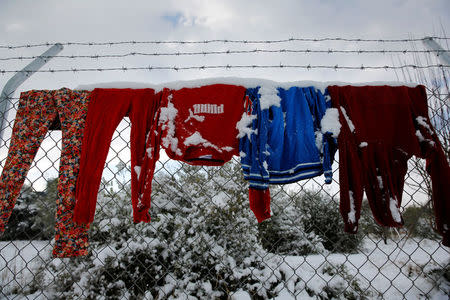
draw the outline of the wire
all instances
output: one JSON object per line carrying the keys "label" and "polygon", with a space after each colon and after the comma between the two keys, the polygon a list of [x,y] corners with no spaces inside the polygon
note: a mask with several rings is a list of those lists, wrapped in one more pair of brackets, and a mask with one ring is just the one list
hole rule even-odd
{"label": "wire", "polygon": [[396,66],[384,65],[386,66],[368,66],[360,65],[362,66],[316,65],[288,65],[281,64],[277,65],[214,65],[192,66],[183,66],[179,67],[175,66],[158,66],[136,67],[128,67],[96,68],[81,68],[59,69],[37,70],[0,70],[0,74],[24,72],[27,73],[32,73],[36,72],[43,73],[70,72],[91,72],[114,71],[149,70],[147,71],[158,70],[172,70],[176,71],[187,70],[224,69],[259,69],[282,68],[294,68],[311,70],[309,69],[333,69],[337,70],[341,69],[354,70],[380,70],[413,68],[414,69],[437,68],[449,68],[450,65],[444,65],[440,64],[419,66],[417,65],[408,64]]}
{"label": "wire", "polygon": [[[332,41],[355,42],[377,42],[392,43],[415,42],[433,39],[444,40],[450,40],[450,37],[441,37],[433,36],[431,37],[400,39],[375,39],[353,38],[344,38],[336,37],[332,38],[328,37],[322,38],[294,38],[274,40],[242,40],[220,39],[197,41],[184,41],[180,40],[164,41],[130,41],[108,42],[72,42],[58,43],[64,46],[80,45],[81,46],[102,46],[125,45],[148,44],[199,44],[222,43],[247,44],[271,44],[293,42],[299,41],[304,42],[317,42]],[[28,44],[22,45],[0,45],[0,48],[7,49],[30,48],[34,47],[51,46],[56,43],[45,42],[47,43]]]}
{"label": "wire", "polygon": [[65,58],[69,59],[84,58],[96,59],[103,58],[121,58],[135,56],[182,56],[211,55],[234,54],[243,54],[266,53],[323,53],[332,54],[336,53],[343,54],[390,54],[429,53],[437,53],[437,54],[450,52],[450,50],[371,50],[336,50],[332,49],[324,50],[298,49],[300,50],[292,49],[278,49],[274,50],[262,49],[255,49],[251,50],[234,50],[212,51],[181,52],[156,52],[152,53],[134,52],[119,54],[91,55],[66,55],[44,56],[21,56],[0,58],[0,61],[17,60],[27,60],[35,59],[39,57],[44,59],[49,58]]}

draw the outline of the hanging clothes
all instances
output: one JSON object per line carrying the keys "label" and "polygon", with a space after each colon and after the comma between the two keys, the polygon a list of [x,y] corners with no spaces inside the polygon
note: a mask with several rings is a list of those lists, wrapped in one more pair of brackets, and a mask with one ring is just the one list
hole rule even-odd
{"label": "hanging clothes", "polygon": [[146,151],[146,138],[155,133],[152,124],[159,107],[161,93],[155,94],[154,89],[94,89],[91,95],[91,100],[86,121],[86,126],[82,144],[79,175],[76,188],[76,203],[74,215],[74,219],[77,224],[88,224],[93,221],[95,212],[98,191],[100,186],[102,174],[113,134],[122,119],[127,116],[131,119],[131,134],[130,138],[131,150],[131,194],[133,210],[133,219],[135,223],[150,221],[149,210],[150,206],[143,203],[138,196],[138,181],[143,161]]}
{"label": "hanging clothes", "polygon": [[342,128],[338,139],[339,149],[340,209],[345,225],[345,231],[353,233],[357,232],[363,194],[365,190],[375,220],[382,226],[399,227],[404,224],[399,209],[401,205],[403,189],[408,160],[413,155],[426,159],[426,169],[432,180],[432,198],[436,220],[437,230],[444,236],[443,245],[450,246],[449,220],[450,214],[450,167],[439,140],[432,126],[428,116],[426,91],[424,86],[411,87],[401,86],[329,86],[328,90],[331,96],[333,107],[338,109]]}
{"label": "hanging clothes", "polygon": [[250,202],[250,207],[260,222],[270,217],[270,194],[268,190],[269,184],[285,184],[290,183],[324,174],[326,183],[331,183],[332,175],[331,167],[336,149],[336,142],[331,132],[323,132],[321,122],[326,112],[326,109],[331,107],[330,98],[323,95],[321,91],[313,87],[292,87],[288,89],[279,88],[258,87],[247,89],[247,115],[244,114],[242,121],[245,125],[240,134],[240,150],[241,162],[244,178],[250,182],[249,198]]}
{"label": "hanging clothes", "polygon": [[236,126],[243,112],[243,103],[246,89],[241,86],[222,84],[213,84],[194,88],[184,88],[177,90],[172,90],[165,88],[162,92],[161,106],[154,121],[154,125],[158,128],[155,133],[147,137],[147,154],[144,159],[139,186],[139,196],[144,203],[150,204],[151,188],[155,164],[159,157],[159,146],[163,147],[170,158],[188,163],[192,165],[220,166],[230,160],[232,156],[238,154],[239,143],[236,137],[238,133]]}
{"label": "hanging clothes", "polygon": [[31,164],[46,133],[54,121],[59,117],[62,133],[62,144],[56,204],[55,242],[52,253],[54,257],[62,257],[83,256],[87,255],[88,237],[88,225],[76,225],[72,220],[75,203],[75,188],[76,180],[79,169],[79,162],[82,138],[90,96],[90,91],[73,91],[66,88],[58,90],[33,90],[21,93],[7,159],[0,180],[0,234],[3,233]]}
{"label": "hanging clothes", "polygon": [[161,144],[170,158],[195,165],[219,166],[230,160],[232,156],[238,154],[238,145],[236,124],[239,120],[243,111],[243,103],[246,89],[240,86],[221,84],[216,84],[193,88],[185,88],[178,90],[165,89],[163,99],[159,121],[162,133]]}

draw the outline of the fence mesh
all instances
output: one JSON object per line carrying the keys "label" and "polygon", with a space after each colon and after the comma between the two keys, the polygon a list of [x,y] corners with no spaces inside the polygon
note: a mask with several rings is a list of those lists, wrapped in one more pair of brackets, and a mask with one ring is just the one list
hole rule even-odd
{"label": "fence mesh", "polygon": [[[358,235],[349,235],[343,232],[343,225],[339,212],[338,156],[333,165],[333,184],[325,185],[322,176],[287,185],[271,187],[272,203],[272,218],[260,224],[256,222],[248,206],[247,184],[241,174],[239,161],[236,157],[221,167],[198,167],[171,160],[162,152],[156,167],[152,193],[151,224],[133,224],[131,215],[130,122],[126,117],[115,130],[103,175],[95,219],[90,229],[90,253],[86,258],[51,258],[53,242],[59,162],[61,147],[61,131],[51,131],[47,134],[33,163],[4,235],[0,239],[0,294],[2,298],[66,298],[191,299],[202,298],[263,299],[267,298],[290,299],[349,299],[384,298],[389,299],[444,298],[450,295],[449,249],[441,245],[439,236],[434,232],[434,219],[430,199],[431,184],[422,159],[412,159],[409,164],[401,211],[406,225],[398,230],[378,226],[373,219],[368,204],[364,202]],[[448,66],[442,64],[428,51],[420,51],[414,48],[402,51],[397,49],[360,50],[359,54],[375,52],[381,57],[390,52],[414,55],[412,62],[399,61],[388,68],[376,61],[372,67],[376,69],[400,69],[404,73],[396,74],[397,78],[426,84],[428,93],[429,113],[446,153],[450,157],[449,93]],[[4,166],[18,102],[17,97],[9,97],[8,113],[4,115],[5,138],[1,143],[1,166]],[[252,51],[239,49],[233,50],[185,52],[186,56],[212,54],[233,55]],[[67,43],[66,46],[135,45],[140,42],[112,43]],[[324,55],[355,51],[347,55],[358,55],[358,50],[322,50],[312,46],[314,52]],[[376,40],[350,39],[350,43],[367,42],[381,43],[412,42],[417,40]],[[24,60],[37,56],[5,53],[0,60]],[[110,70],[132,71],[133,68],[105,67],[79,67],[95,72]],[[252,41],[221,41],[196,41],[200,46],[214,42],[226,45],[232,42],[246,45]],[[1,46],[6,51],[47,45]],[[74,57],[74,61],[99,57],[93,53]],[[289,51],[267,50],[282,53],[296,52],[304,54],[305,48],[293,48]],[[269,44],[300,41],[296,39],[264,42]],[[75,73],[74,68],[63,66],[58,71]],[[232,62],[219,65],[222,70],[230,69]],[[332,63],[325,66],[339,71],[339,64]],[[118,54],[104,54],[107,59],[122,57]],[[121,56],[146,55],[135,51]],[[302,69],[315,63],[290,66]],[[249,64],[246,68],[253,69],[266,66]],[[368,72],[366,67],[356,68],[354,72]],[[321,39],[306,39],[305,42],[321,42]],[[173,71],[184,70],[182,66],[169,68]],[[172,41],[184,45],[195,42]],[[60,56],[64,60],[74,55]],[[134,68],[153,70],[142,66]],[[255,50],[252,55],[265,51]],[[155,41],[143,44],[159,44]]]}

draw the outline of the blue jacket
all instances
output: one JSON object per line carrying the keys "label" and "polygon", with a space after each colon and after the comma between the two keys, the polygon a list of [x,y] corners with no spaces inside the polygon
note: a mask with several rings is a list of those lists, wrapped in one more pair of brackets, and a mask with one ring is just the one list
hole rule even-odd
{"label": "blue jacket", "polygon": [[[251,103],[247,113],[257,116],[251,122],[252,134],[240,138],[240,145],[241,163],[245,179],[249,181],[251,188],[260,189],[267,189],[269,184],[283,184],[290,183],[324,174],[326,183],[331,183],[332,175],[331,167],[337,147],[336,141],[329,132],[322,134],[320,124],[327,108],[331,107],[331,100],[329,96],[325,96],[318,90],[313,87],[292,87],[288,89],[277,88],[278,95],[281,100],[279,106],[273,105],[265,109],[261,109],[259,87],[247,89],[247,96]],[[316,146],[316,139],[320,147]]]}

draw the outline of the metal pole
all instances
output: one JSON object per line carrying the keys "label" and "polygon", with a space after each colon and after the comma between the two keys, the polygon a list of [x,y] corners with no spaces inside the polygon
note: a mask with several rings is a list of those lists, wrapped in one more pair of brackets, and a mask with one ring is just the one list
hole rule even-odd
{"label": "metal pole", "polygon": [[425,37],[423,40],[423,44],[429,49],[435,51],[434,53],[440,60],[444,65],[450,65],[450,55],[431,37]]}
{"label": "metal pole", "polygon": [[0,95],[0,115],[1,113],[0,122],[0,145],[3,141],[3,124],[6,119],[7,115],[7,111],[9,110],[11,102],[10,99],[16,90],[21,84],[50,60],[61,51],[62,51],[63,47],[60,43],[56,43],[56,44],[42,54],[8,80],[3,89]]}

